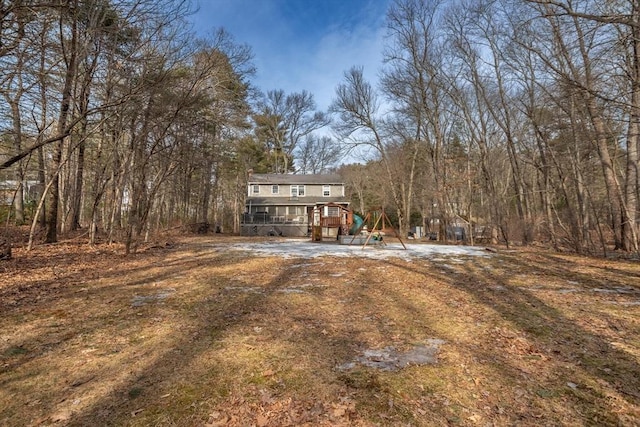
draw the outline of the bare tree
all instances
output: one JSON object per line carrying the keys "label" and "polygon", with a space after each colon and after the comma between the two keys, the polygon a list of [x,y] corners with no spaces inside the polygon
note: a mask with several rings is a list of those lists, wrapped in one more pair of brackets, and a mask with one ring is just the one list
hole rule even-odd
{"label": "bare tree", "polygon": [[[404,145],[404,151],[411,154],[403,158],[406,167],[404,215],[407,219],[411,215],[418,156],[421,150],[425,150],[427,156],[423,165],[432,168],[433,186],[431,205],[436,207],[439,224],[444,230],[453,213],[450,208],[452,204],[447,200],[448,174],[445,153],[451,123],[446,112],[448,99],[446,95],[449,79],[443,71],[444,63],[444,51],[443,38],[438,35],[441,23],[442,1],[428,2],[417,0],[402,0],[393,3],[387,15],[387,26],[390,39],[385,51],[386,68],[383,75],[382,86],[389,99],[393,102],[396,122],[404,124],[401,128],[395,127],[404,135],[403,140],[410,143]],[[439,235],[446,238],[446,232]]]}
{"label": "bare tree", "polygon": [[338,143],[327,135],[318,137],[313,135],[308,135],[303,141],[298,150],[297,155],[299,166],[299,172],[304,174],[309,173],[313,174],[326,172],[337,165],[342,156],[342,149]]}
{"label": "bare tree", "polygon": [[268,150],[273,154],[273,173],[288,173],[293,166],[293,155],[303,138],[315,131],[330,124],[329,116],[316,110],[316,105],[312,94],[306,91],[287,95],[281,90],[272,90],[267,92],[263,100],[259,103],[258,112],[254,117],[257,126],[256,131],[258,139],[264,142]]}
{"label": "bare tree", "polygon": [[[530,49],[538,55],[549,71],[555,74],[558,78],[574,87],[580,103],[586,107],[593,135],[592,141],[597,151],[604,180],[609,210],[609,216],[615,248],[621,249],[625,247],[623,242],[624,204],[623,194],[616,174],[616,166],[609,143],[615,136],[607,118],[605,96],[607,74],[601,60],[606,51],[607,40],[612,36],[607,32],[606,23],[581,19],[579,15],[567,13],[567,4],[563,2],[540,2],[534,1],[532,6],[539,17],[539,23],[544,22],[545,26],[535,28],[536,33],[543,29],[545,33],[538,33],[537,42],[523,47]],[[595,8],[595,3],[587,2],[583,6]],[[548,34],[552,39],[545,39],[541,34]]]}
{"label": "bare tree", "polygon": [[[355,67],[345,73],[345,81],[337,86],[335,98],[330,109],[339,116],[334,128],[339,136],[352,147],[365,146],[373,150],[379,157],[381,167],[387,183],[386,188],[390,193],[392,204],[397,210],[401,233],[405,234],[408,229],[412,183],[405,181],[404,172],[408,161],[411,174],[415,169],[416,164],[415,139],[411,137],[401,123],[385,120],[380,112],[377,94],[373,88],[365,79],[361,68]],[[400,152],[403,156],[401,161],[397,162]]]}

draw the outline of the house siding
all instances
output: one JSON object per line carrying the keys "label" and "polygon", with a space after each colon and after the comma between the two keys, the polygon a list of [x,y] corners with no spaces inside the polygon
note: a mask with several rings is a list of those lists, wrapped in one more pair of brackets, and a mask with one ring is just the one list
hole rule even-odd
{"label": "house siding", "polygon": [[[278,235],[296,237],[308,236],[309,232],[309,214],[315,206],[322,205],[330,202],[337,203],[347,207],[349,203],[344,196],[344,185],[340,177],[336,175],[283,175],[257,174],[251,176],[247,183],[247,198],[245,206],[245,212],[241,219],[241,234],[246,235]],[[291,186],[304,186],[304,195],[291,196]],[[330,192],[329,196],[324,196],[324,190],[328,185]],[[273,193],[273,187],[277,185],[278,193]]]}
{"label": "house siding", "polygon": [[[272,193],[272,184],[249,184],[247,197],[253,197],[258,196],[262,197],[273,196],[277,197],[288,196],[290,197],[292,184],[282,185],[278,185],[278,193]],[[323,191],[326,184],[315,185],[311,184],[299,184],[295,186],[304,186],[306,195],[298,197],[322,197],[331,198],[344,197],[344,185],[333,184],[329,185],[330,192],[330,196],[324,196]],[[254,192],[254,186],[258,185],[258,193]]]}

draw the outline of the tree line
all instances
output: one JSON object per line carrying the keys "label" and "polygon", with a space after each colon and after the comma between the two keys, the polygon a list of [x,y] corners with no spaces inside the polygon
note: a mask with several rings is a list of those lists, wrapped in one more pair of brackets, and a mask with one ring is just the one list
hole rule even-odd
{"label": "tree line", "polygon": [[317,111],[312,95],[306,92],[286,94],[280,89],[261,94],[251,83],[253,54],[248,46],[237,43],[223,28],[202,39],[195,36],[186,23],[194,5],[183,0],[3,0],[0,6],[0,181],[5,184],[0,210],[4,223],[32,224],[30,246],[36,238],[55,243],[59,234],[84,228],[92,245],[101,234],[109,241],[124,241],[127,253],[133,252],[151,231],[177,224],[214,224],[236,232],[244,203],[246,170],[282,172],[293,171],[293,152],[304,147],[302,171],[319,171],[328,163],[311,147],[328,142],[311,134],[328,121],[326,114]]}
{"label": "tree line", "polygon": [[[129,253],[151,232],[179,224],[215,224],[227,231],[238,231],[246,190],[247,171],[283,173],[318,173],[334,168],[346,154],[364,161],[338,167],[348,186],[354,208],[361,213],[382,205],[392,213],[404,235],[412,225],[422,225],[446,239],[448,224],[465,222],[471,239],[484,236],[506,244],[542,242],[581,253],[639,250],[640,12],[636,1],[556,0],[392,0],[386,18],[386,41],[378,85],[367,81],[358,65],[346,71],[328,112],[318,111],[310,92],[289,93],[276,89],[262,93],[250,84],[254,71],[251,49],[220,29],[206,38],[196,38],[185,23],[193,7],[188,1],[176,0],[2,0],[0,10],[0,182],[15,183],[10,192],[11,206],[0,206],[0,218],[6,223],[31,224],[31,238],[54,242],[60,233],[86,228],[90,244],[100,238],[124,242]],[[331,127],[333,136],[316,132]]]}
{"label": "tree line", "polygon": [[[569,248],[579,253],[606,253],[611,249],[638,252],[639,210],[640,7],[637,1],[555,0],[471,0],[449,1],[398,0],[392,3],[387,15],[387,41],[380,85],[374,86],[363,78],[363,69],[355,67],[345,73],[344,81],[338,86],[332,109],[337,115],[336,131],[354,146],[365,146],[378,155],[372,163],[348,167],[358,203],[363,206],[372,197],[395,209],[401,230],[421,222],[443,230],[455,220],[469,225],[470,238],[481,231],[493,230],[491,238],[507,244],[543,241],[558,249]],[[376,176],[382,176],[387,185],[380,185],[376,194],[363,190],[372,187]],[[373,179],[362,181],[360,175],[366,174]]]}

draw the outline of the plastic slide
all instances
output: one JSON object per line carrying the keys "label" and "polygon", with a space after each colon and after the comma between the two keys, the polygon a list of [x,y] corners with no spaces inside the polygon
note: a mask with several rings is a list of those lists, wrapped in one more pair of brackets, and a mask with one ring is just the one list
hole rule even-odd
{"label": "plastic slide", "polygon": [[353,235],[358,232],[364,221],[361,217],[355,214],[353,216],[353,223],[349,230],[349,235]]}

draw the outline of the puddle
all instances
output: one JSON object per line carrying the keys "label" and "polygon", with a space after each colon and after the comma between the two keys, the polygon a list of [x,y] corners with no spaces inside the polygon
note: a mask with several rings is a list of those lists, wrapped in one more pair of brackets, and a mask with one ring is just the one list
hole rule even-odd
{"label": "puddle", "polygon": [[601,293],[612,294],[610,293],[623,294],[627,294],[634,293],[635,289],[627,287],[616,287],[608,289],[601,288],[597,288],[591,289],[592,292]]}
{"label": "puddle", "polygon": [[263,294],[264,290],[263,289],[259,287],[239,286],[229,286],[224,288],[225,291],[231,292],[250,293],[259,294]]}
{"label": "puddle", "polygon": [[280,289],[276,291],[280,293],[291,294],[300,294],[305,293],[305,290],[297,288],[283,288],[285,289]]}
{"label": "puddle", "polygon": [[[285,288],[277,289],[273,292],[279,293],[290,294],[299,294],[308,292],[310,290],[328,287],[325,284],[304,283],[305,284],[291,286]],[[244,286],[229,286],[224,288],[225,291],[230,292],[236,292],[250,294],[265,294],[265,289],[260,287]]]}
{"label": "puddle", "polygon": [[135,295],[132,299],[132,303],[131,303],[133,307],[139,307],[150,303],[162,301],[169,297],[176,290],[172,288],[168,288],[168,289],[161,291],[151,295],[147,295],[143,296],[139,295]]}
{"label": "puddle", "polygon": [[337,367],[339,371],[346,371],[354,369],[359,365],[381,370],[384,371],[394,371],[415,365],[428,365],[437,363],[437,353],[440,346],[446,342],[439,339],[429,339],[423,344],[417,345],[410,349],[404,352],[398,351],[392,346],[377,350],[372,349],[366,350],[352,362],[348,362]]}
{"label": "puddle", "polygon": [[610,301],[608,302],[615,305],[628,306],[630,307],[635,306],[640,306],[640,300],[636,301],[628,301],[622,302],[614,301]]}
{"label": "puddle", "polygon": [[[639,291],[635,289],[630,287],[622,287],[602,288],[580,289],[572,287],[565,287],[556,290],[557,293],[562,294],[569,294],[581,292],[591,292],[599,294],[633,294]],[[543,287],[539,286],[529,288],[532,290],[548,290]]]}
{"label": "puddle", "polygon": [[316,284],[310,283],[306,283],[300,285],[288,287],[289,288],[278,289],[277,292],[288,294],[293,294],[306,293],[308,290],[327,287],[329,285]]}

